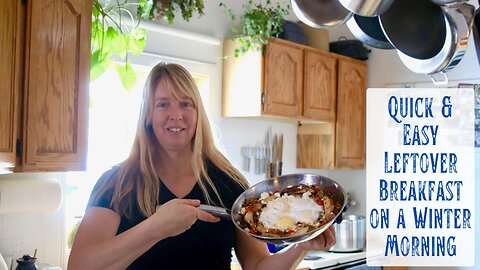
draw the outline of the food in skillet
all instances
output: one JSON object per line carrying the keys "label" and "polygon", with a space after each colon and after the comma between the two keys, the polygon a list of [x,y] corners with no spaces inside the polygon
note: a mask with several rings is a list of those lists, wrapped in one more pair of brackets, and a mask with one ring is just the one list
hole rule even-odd
{"label": "food in skillet", "polygon": [[307,185],[301,184],[290,187],[278,192],[265,192],[261,194],[260,198],[254,198],[245,200],[242,206],[241,213],[244,222],[241,227],[246,231],[253,234],[265,237],[289,237],[302,234],[317,229],[332,220],[340,210],[342,206],[339,202],[334,202],[331,195],[324,191],[317,185]]}

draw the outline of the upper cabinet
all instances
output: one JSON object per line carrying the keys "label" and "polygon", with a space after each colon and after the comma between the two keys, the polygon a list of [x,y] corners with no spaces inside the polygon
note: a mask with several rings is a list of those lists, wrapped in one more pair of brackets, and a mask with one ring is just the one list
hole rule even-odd
{"label": "upper cabinet", "polygon": [[336,77],[336,59],[330,54],[281,39],[274,39],[261,51],[251,51],[237,58],[231,56],[236,43],[227,39],[224,44],[224,55],[228,57],[223,63],[224,68],[223,87],[223,115],[231,117],[259,116],[278,117],[299,120],[333,121],[335,117]]}
{"label": "upper cabinet", "polygon": [[357,61],[343,59],[339,61],[338,75],[338,91],[337,114],[335,144],[336,149],[335,166],[338,168],[361,169],[365,168],[366,147],[366,104],[367,68],[365,64]]}
{"label": "upper cabinet", "polygon": [[0,12],[0,40],[0,51],[1,79],[9,83],[3,83],[0,87],[0,106],[1,110],[0,125],[0,160],[3,166],[14,167],[13,171],[53,171],[82,170],[86,168],[88,108],[88,101],[91,19],[92,2],[83,0],[68,0],[64,1],[48,0],[38,0],[25,2],[18,0],[13,1],[2,1]]}
{"label": "upper cabinet", "polygon": [[24,20],[24,8],[21,4],[21,1],[0,1],[0,54],[0,80],[2,83],[0,85],[0,170],[4,167],[13,167],[15,163],[15,153],[16,149],[15,144],[19,130],[17,124],[19,117],[17,108],[19,89],[21,82],[20,74],[22,63],[20,62],[22,50],[22,44],[24,43],[23,34],[23,30],[24,24],[20,23]]}
{"label": "upper cabinet", "polygon": [[297,136],[297,167],[302,168],[325,169],[365,169],[366,147],[366,104],[367,68],[366,64],[360,61],[338,56],[338,81],[336,109],[336,121],[332,122],[312,124],[303,124],[298,127]]}

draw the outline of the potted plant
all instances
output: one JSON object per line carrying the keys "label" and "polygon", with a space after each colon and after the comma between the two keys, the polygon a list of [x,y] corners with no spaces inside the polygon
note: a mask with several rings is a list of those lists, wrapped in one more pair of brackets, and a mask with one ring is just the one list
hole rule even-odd
{"label": "potted plant", "polygon": [[149,20],[157,20],[165,18],[169,24],[173,24],[175,15],[175,10],[180,9],[183,19],[187,21],[192,17],[194,12],[198,12],[202,16],[204,7],[202,0],[192,0],[188,1],[180,0],[118,0],[114,1],[110,0],[93,0],[92,19],[92,40],[90,78],[91,82],[101,76],[111,65],[115,63],[115,59],[122,59],[125,64],[114,64],[119,76],[122,84],[126,90],[130,90],[136,83],[136,75],[129,60],[129,53],[136,55],[141,54],[144,50],[146,39],[146,30],[139,26],[140,19]]}
{"label": "potted plant", "polygon": [[[263,45],[267,45],[269,38],[276,37],[283,31],[283,24],[285,20],[285,16],[289,14],[289,4],[285,6],[279,3],[273,4],[268,0],[264,4],[260,3],[256,3],[252,0],[248,0],[246,4],[243,5],[243,13],[239,18],[239,22],[232,28],[233,36],[233,40],[238,41],[239,47],[234,49],[234,56],[237,57],[251,49],[261,49]],[[234,21],[236,21],[237,17],[232,10],[227,7],[224,3],[220,3],[220,6],[224,8],[229,16]]]}

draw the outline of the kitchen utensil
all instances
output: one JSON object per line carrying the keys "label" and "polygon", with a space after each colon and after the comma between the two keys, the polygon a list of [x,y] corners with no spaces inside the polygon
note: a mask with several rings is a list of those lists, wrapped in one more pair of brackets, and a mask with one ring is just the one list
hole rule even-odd
{"label": "kitchen utensil", "polygon": [[357,40],[349,40],[345,38],[347,37],[341,36],[338,41],[330,42],[329,47],[330,52],[348,56],[356,59],[363,60],[368,60],[368,54],[372,51],[365,47],[361,41]]}
{"label": "kitchen utensil", "polygon": [[16,266],[15,270],[37,270],[37,268],[36,264],[37,258],[33,257],[32,257],[29,255],[23,255],[22,258],[17,259],[17,268]]}
{"label": "kitchen utensil", "polygon": [[304,32],[304,28],[299,24],[296,23],[296,22],[285,20],[282,26],[283,30],[278,36],[279,38],[291,41],[296,43],[303,44],[307,44],[307,37]]}
{"label": "kitchen utensil", "polygon": [[277,174],[278,176],[282,175],[283,161],[283,134],[280,134],[278,138],[280,139],[278,139],[277,162]]}
{"label": "kitchen utensil", "polygon": [[242,169],[245,171],[249,172],[250,170],[250,151],[249,147],[243,146],[241,148],[241,153],[243,160],[242,165]]}
{"label": "kitchen utensil", "polygon": [[338,0],[345,8],[354,13],[358,15],[365,16],[376,16],[384,13],[390,7],[394,0],[364,0],[360,1],[356,0]]}
{"label": "kitchen utensil", "polygon": [[418,59],[428,59],[438,54],[442,49],[446,36],[447,28],[446,30],[445,17],[441,7],[432,3],[430,0],[401,0],[394,1],[388,11],[379,16],[381,26],[385,35],[392,45],[400,51],[405,54]]}
{"label": "kitchen utensil", "polygon": [[[435,85],[439,85],[448,83],[446,72],[456,66],[463,57],[466,51],[469,36],[473,21],[474,7],[468,4],[462,4],[451,6],[439,6],[432,3],[428,0],[403,0],[401,1],[395,1],[387,12],[379,16],[382,28],[386,36],[393,45],[397,48],[397,52],[400,58],[407,68],[416,73],[429,75]],[[435,77],[436,74],[440,74],[444,76],[444,81],[438,81]]]}
{"label": "kitchen utensil", "polygon": [[272,130],[270,126],[269,128],[266,135],[265,142],[265,168],[266,178],[270,178],[273,177],[271,170],[271,164],[273,161],[273,156],[272,158],[273,152],[273,139]]}
{"label": "kitchen utensil", "polygon": [[479,8],[476,10],[474,20],[473,28],[474,40],[476,51],[478,62],[479,66],[480,64],[480,0],[479,1]]}
{"label": "kitchen utensil", "polygon": [[269,172],[270,178],[278,176],[276,174],[276,165],[278,152],[277,143],[277,136],[275,133],[273,136],[272,151],[272,153],[271,162],[269,167],[270,173]]}
{"label": "kitchen utensil", "polygon": [[227,209],[220,207],[213,206],[209,205],[201,204],[197,207],[213,215],[222,219],[231,220],[231,216],[227,210]]}
{"label": "kitchen utensil", "polygon": [[465,3],[469,1],[467,0],[429,0],[438,5],[452,5],[456,4]]}
{"label": "kitchen utensil", "polygon": [[332,28],[341,24],[347,21],[352,15],[352,13],[342,6],[338,0],[291,0],[292,9],[299,20],[308,25],[315,28]]}
{"label": "kitchen utensil", "polygon": [[335,228],[336,237],[336,241],[335,246],[331,247],[330,251],[337,252],[354,252],[359,251],[364,249],[366,245],[366,237],[365,217],[358,215],[348,215],[343,218],[342,222],[338,224],[334,224]]}
{"label": "kitchen utensil", "polygon": [[380,23],[378,16],[371,17],[367,17],[354,14],[346,23],[347,26],[351,32],[356,38],[364,43],[369,46],[381,49],[394,49],[394,46],[389,42],[382,29]]}
{"label": "kitchen utensil", "polygon": [[[244,191],[237,199],[234,203],[232,207],[231,213],[235,226],[243,232],[250,236],[265,242],[279,245],[284,244],[291,244],[306,241],[314,238],[319,235],[335,222],[336,218],[340,215],[346,204],[347,200],[347,196],[345,190],[337,183],[333,180],[323,176],[312,174],[288,174],[262,181]],[[340,203],[341,208],[335,217],[323,226],[309,232],[303,234],[287,237],[280,237],[276,238],[272,237],[266,237],[253,234],[245,231],[242,227],[243,222],[243,217],[240,213],[243,204],[245,200],[253,198],[259,198],[261,193],[266,192],[275,192],[298,184],[305,184],[310,185],[317,184],[326,192],[330,193],[334,201]]]}

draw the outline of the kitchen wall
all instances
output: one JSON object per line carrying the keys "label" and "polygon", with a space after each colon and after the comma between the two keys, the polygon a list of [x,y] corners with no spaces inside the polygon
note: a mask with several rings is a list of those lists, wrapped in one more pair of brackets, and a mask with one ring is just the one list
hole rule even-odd
{"label": "kitchen wall", "polygon": [[[163,26],[157,31],[149,30],[146,51],[174,58],[187,59],[198,65],[204,64],[215,70],[214,75],[210,78],[212,85],[209,102],[212,122],[222,143],[224,151],[237,167],[241,167],[240,147],[246,145],[254,146],[263,142],[267,130],[271,126],[273,133],[284,133],[284,173],[305,172],[322,174],[334,179],[344,186],[358,203],[355,207],[349,208],[350,212],[365,215],[365,197],[366,191],[365,170],[343,170],[325,171],[296,169],[296,133],[297,123],[293,121],[237,118],[225,118],[221,116],[222,55],[222,41],[229,35],[230,19],[218,5],[220,1],[214,0],[204,1],[206,15],[199,18],[192,18],[188,23],[181,20],[177,21],[174,26]],[[62,208],[53,213],[33,214],[16,214],[0,215],[0,252],[13,253],[16,258],[24,253],[32,253],[35,248],[39,249],[39,257],[45,258],[45,262],[61,266],[64,261],[63,241],[65,237],[58,235],[63,233]],[[430,80],[422,75],[416,75],[405,68],[394,51],[372,49],[368,62],[368,87],[382,87],[388,84],[411,82],[427,82]],[[449,74],[449,79],[456,80],[479,78],[480,71],[473,46],[469,46],[463,60]],[[330,30],[330,40],[336,40],[339,36],[353,37],[344,25]],[[224,3],[235,11],[241,12],[241,0],[225,0]],[[245,172],[248,179],[253,184],[264,179],[266,175],[257,175]],[[23,174],[23,177],[49,178],[53,174]],[[477,216],[477,241],[480,235],[478,215]],[[53,175],[62,181],[62,173]],[[292,12],[287,19],[296,20]],[[479,247],[477,253],[477,262],[480,262]],[[477,169],[480,156],[477,151]],[[0,180],[13,176],[0,176]]]}
{"label": "kitchen wall", "polygon": [[[52,265],[61,266],[65,256],[65,237],[64,218],[64,205],[62,202],[56,211],[46,212],[39,211],[39,209],[32,206],[31,210],[24,210],[20,213],[0,213],[0,251],[4,256],[8,255],[12,255],[14,259],[20,257],[25,254],[33,255],[36,249],[39,263],[44,263]],[[63,173],[15,173],[17,174],[0,175],[0,185],[2,180],[13,179],[17,181],[21,181],[28,182],[33,179],[37,181],[54,180],[60,182],[64,191]],[[16,189],[14,191],[18,196],[19,203],[25,200],[29,200],[35,202],[35,198],[41,197],[42,193],[37,195],[29,192],[27,197]]]}

